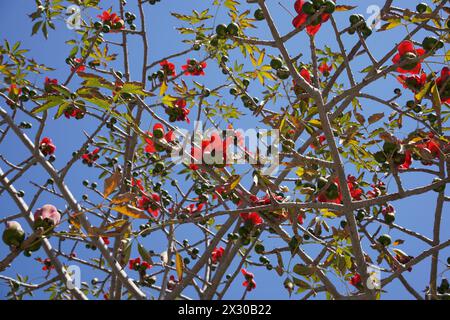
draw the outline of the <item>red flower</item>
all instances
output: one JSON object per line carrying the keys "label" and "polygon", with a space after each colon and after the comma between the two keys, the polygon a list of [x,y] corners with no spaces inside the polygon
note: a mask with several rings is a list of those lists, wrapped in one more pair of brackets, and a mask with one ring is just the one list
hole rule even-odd
{"label": "red flower", "polygon": [[47,137],[44,137],[41,141],[39,147],[40,150],[44,156],[46,156],[54,154],[56,147],[53,143],[51,139]]}
{"label": "red flower", "polygon": [[241,271],[244,276],[245,280],[242,285],[245,287],[246,287],[247,291],[251,291],[256,288],[256,283],[254,280],[254,274],[247,271],[246,269],[242,268]]}
{"label": "red flower", "polygon": [[330,64],[329,66],[326,62],[324,62],[319,66],[318,70],[326,77],[328,77],[330,73],[333,68],[334,67]]}
{"label": "red flower", "polygon": [[103,15],[98,15],[98,18],[100,18],[104,24],[105,24],[111,27],[111,31],[113,32],[117,32],[122,29],[124,29],[125,25],[124,21],[115,13],[110,14],[110,12],[109,11],[105,11],[101,14]]}
{"label": "red flower", "polygon": [[211,255],[211,259],[213,264],[214,264],[218,263],[221,259],[225,251],[223,247],[219,247],[219,248],[216,247],[213,251]]}
{"label": "red flower", "polygon": [[[340,188],[338,179],[336,178],[332,184],[328,187],[328,189],[322,192],[318,195],[317,200],[320,202],[332,203],[339,204],[342,202],[342,194]],[[337,189],[337,192],[333,191],[333,189]]]}
{"label": "red flower", "polygon": [[82,63],[82,59],[78,58],[76,58],[73,60],[75,64],[71,69],[71,72],[75,72],[79,73],[80,72],[84,72],[86,69],[85,65],[81,64]]}
{"label": "red flower", "polygon": [[[294,7],[298,15],[293,19],[292,23],[295,28],[299,28],[304,25],[307,21],[308,17],[308,15],[303,12],[302,9],[304,4],[304,0],[297,0],[294,5]],[[314,35],[320,30],[322,23],[323,23],[329,20],[331,14],[323,13],[320,15],[321,22],[316,25],[311,24],[306,27],[306,30],[309,35]]]}
{"label": "red flower", "polygon": [[240,216],[244,221],[245,224],[248,224],[252,226],[256,226],[260,225],[264,222],[257,212],[252,212],[250,213],[241,213]]}
{"label": "red flower", "polygon": [[162,151],[162,147],[154,143],[154,139],[160,140],[164,140],[163,142],[169,143],[173,141],[174,139],[174,133],[172,130],[165,133],[164,126],[160,123],[158,123],[154,125],[153,129],[153,133],[148,133],[149,137],[144,139],[145,140],[147,144],[145,148],[145,152],[149,153],[153,153],[157,151]]}
{"label": "red flower", "polygon": [[199,213],[202,209],[204,205],[203,203],[198,203],[194,204],[195,203],[188,205],[188,207],[186,209],[189,214],[193,215]]}
{"label": "red flower", "polygon": [[315,142],[311,144],[310,145],[311,148],[316,150],[320,148],[321,147],[322,147],[324,141],[325,143],[326,139],[325,134],[324,136],[323,134],[319,136],[317,140],[318,140],[318,144],[315,140]]}
{"label": "red flower", "polygon": [[11,84],[9,88],[7,89],[8,93],[8,98],[15,102],[12,102],[8,100],[7,103],[8,105],[13,106],[18,99],[19,95],[22,93],[22,89],[15,84]]}
{"label": "red flower", "polygon": [[355,200],[360,201],[363,193],[363,190],[359,188],[355,177],[351,175],[348,175],[347,179],[347,183],[352,199]]}
{"label": "red flower", "polygon": [[104,236],[102,237],[101,237],[105,245],[109,245],[110,243],[110,241],[108,237]]}
{"label": "red flower", "polygon": [[187,64],[182,66],[182,68],[184,72],[184,74],[189,75],[196,76],[205,75],[204,70],[207,66],[206,62],[198,62],[194,59],[187,59]]}
{"label": "red flower", "polygon": [[423,71],[420,76],[418,75],[410,75],[412,76],[400,75],[396,79],[404,86],[402,87],[407,88],[411,90],[416,93],[420,91],[426,83],[427,77],[427,76]]}
{"label": "red flower", "polygon": [[[392,60],[394,64],[404,63],[415,59],[425,54],[424,50],[420,48],[416,50],[413,43],[409,40],[405,40],[399,44],[397,48],[398,52]],[[420,61],[405,63],[407,64],[397,68],[397,72],[404,73],[419,74],[421,69],[421,59]]]}
{"label": "red flower", "polygon": [[36,258],[35,260],[43,264],[44,266],[42,268],[43,271],[52,271],[50,270],[55,269],[50,258],[47,258],[43,260],[40,258]]}
{"label": "red flower", "polygon": [[48,77],[45,78],[44,88],[45,92],[50,93],[57,93],[58,91],[52,88],[52,85],[56,85],[58,84],[58,80],[56,79],[52,79]]}
{"label": "red flower", "polygon": [[361,285],[361,276],[357,273],[351,278],[350,279],[349,283],[354,286],[357,287]]}
{"label": "red flower", "polygon": [[15,84],[11,84],[9,88],[8,87],[8,91],[9,95],[16,96],[20,95],[22,91],[22,89]]}
{"label": "red flower", "polygon": [[68,119],[73,118],[77,119],[81,119],[84,118],[85,112],[86,110],[83,108],[72,106],[68,106],[64,111],[64,116]]}
{"label": "red flower", "polygon": [[[424,153],[428,155],[429,154],[432,159],[439,159],[441,151],[441,149],[439,143],[435,138],[434,140],[434,136],[431,132],[426,140],[422,143],[416,145],[417,148],[422,150],[423,152]],[[426,160],[432,160],[428,158],[427,159],[423,159],[425,160],[424,164],[431,165],[432,163]]]}
{"label": "red flower", "polygon": [[407,150],[405,153],[405,159],[404,163],[398,166],[398,169],[401,170],[408,170],[410,167],[412,163],[412,154],[410,150]]}
{"label": "red flower", "polygon": [[186,117],[190,114],[190,109],[186,108],[187,103],[185,99],[179,99],[174,103],[174,107],[170,107],[165,109],[166,114],[170,115],[169,116],[169,121],[173,122],[176,121],[186,121],[189,125],[190,121],[188,117]]}
{"label": "red flower", "polygon": [[220,136],[218,132],[211,133],[210,139],[202,139],[200,147],[195,146],[191,148],[191,158],[192,156],[190,167],[193,170],[198,170],[198,164],[202,163],[203,159],[208,164],[213,164],[220,167],[226,165],[227,161],[227,155],[229,146],[234,143],[234,138],[231,136],[224,140]]}
{"label": "red flower", "polygon": [[444,67],[441,71],[440,77],[437,78],[436,81],[437,86],[440,93],[440,97],[442,102],[445,103],[450,103],[450,81],[448,80],[450,75],[450,70],[448,67]]}
{"label": "red flower", "polygon": [[138,187],[139,190],[143,191],[144,189],[143,184],[142,186],[142,181],[140,179],[136,179],[132,178],[131,181],[132,186],[134,186]]}
{"label": "red flower", "polygon": [[149,269],[152,267],[148,262],[144,261],[141,262],[141,261],[140,257],[137,257],[137,258],[129,260],[129,269],[132,270],[138,271],[145,272],[145,270]]}
{"label": "red flower", "polygon": [[158,204],[160,201],[160,197],[158,194],[154,193],[150,196],[144,195],[137,200],[137,207],[142,210],[146,210],[148,213],[152,214],[155,218],[158,217],[159,213],[159,208]]}
{"label": "red flower", "polygon": [[377,197],[381,195],[383,190],[384,191],[385,191],[385,187],[384,183],[380,181],[376,184],[377,185],[373,184],[370,186],[374,189],[367,192],[366,195],[368,199],[372,199]]}
{"label": "red flower", "polygon": [[172,63],[166,60],[165,60],[161,62],[160,61],[160,65],[166,76],[176,76],[175,65]]}
{"label": "red flower", "polygon": [[92,166],[95,161],[99,159],[99,155],[98,154],[100,150],[98,147],[91,152],[87,152],[85,153],[81,156],[82,160],[83,163],[89,165],[87,166]]}
{"label": "red flower", "polygon": [[309,71],[305,68],[301,68],[300,73],[300,74],[305,80],[306,81],[311,84],[312,80],[311,79],[311,75]]}

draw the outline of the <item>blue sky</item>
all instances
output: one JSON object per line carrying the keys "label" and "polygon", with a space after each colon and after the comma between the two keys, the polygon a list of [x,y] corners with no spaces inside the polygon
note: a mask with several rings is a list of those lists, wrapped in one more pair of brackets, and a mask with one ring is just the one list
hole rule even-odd
{"label": "blue sky", "polygon": [[[56,69],[56,71],[30,79],[40,84],[45,76],[61,79],[67,78],[68,70],[65,59],[71,49],[63,43],[67,40],[79,37],[75,32],[66,28],[62,22],[57,23],[57,31],[50,31],[50,36],[47,41],[40,34],[31,38],[31,25],[27,15],[34,10],[34,1],[26,0],[0,1],[0,18],[1,42],[5,37],[11,43],[21,41],[23,48],[31,49],[30,55],[38,61]],[[163,0],[155,6],[146,5],[146,11],[150,50],[149,61],[154,61],[168,55],[185,49],[186,45],[180,41],[184,38],[175,31],[178,22],[169,12],[189,13],[193,8],[200,10],[209,6],[212,1],[206,0],[202,1],[188,0],[183,1]],[[397,211],[397,223],[409,229],[413,229],[431,238],[432,232],[436,193],[431,192],[414,198],[394,203]],[[62,167],[68,161],[75,146],[80,146],[84,130],[90,133],[95,122],[88,119],[81,121],[61,119],[56,121],[50,119],[45,134],[51,136],[58,149],[56,167]],[[285,299],[289,297],[282,285],[284,279],[277,276],[275,272],[253,269],[258,283],[258,289],[248,295],[248,298],[273,299]],[[380,58],[405,35],[404,28],[399,27],[391,31],[376,34],[368,39],[367,43],[376,58]],[[21,256],[4,274],[12,276],[16,273],[29,274],[32,281],[40,282],[46,274],[40,270],[40,265],[33,260]],[[78,163],[66,180],[73,193],[79,198],[86,192],[81,183],[84,178],[94,181],[98,173]],[[36,189],[29,184],[30,180],[39,183],[45,182],[48,178],[44,172],[34,167],[27,175],[16,183],[16,188],[26,190],[25,200],[29,201]],[[425,287],[429,277],[430,261],[427,259],[404,276],[420,291]],[[11,134],[6,142],[0,146],[0,153],[7,156],[10,161],[18,162],[29,156]],[[273,16],[279,27],[280,33],[284,34],[292,30],[291,17],[276,1],[268,1]],[[365,91],[384,98],[393,97],[393,89],[400,86],[391,76],[372,85]],[[303,32],[288,43],[288,48],[292,56],[303,53],[302,62],[309,63],[309,49],[307,36]],[[138,39],[130,41],[131,71],[135,76],[134,80],[140,80],[141,46]],[[333,50],[338,51],[331,25],[327,22],[318,33],[316,41],[319,49],[328,44]],[[388,286],[382,297],[388,299],[407,299],[411,297],[397,281]],[[409,174],[404,176],[406,187],[410,188],[425,184],[433,179],[428,175],[416,174]],[[367,19],[371,14],[365,10],[371,5],[382,5],[385,1],[345,1],[345,4],[356,4],[360,7],[351,12],[363,14]],[[418,254],[426,247],[421,243],[409,238],[400,248],[412,255]],[[211,88],[224,80],[220,72],[207,72],[207,76],[198,80]],[[14,204],[7,196],[2,196],[1,203],[0,217],[18,212]],[[380,112],[390,113],[382,105],[362,101],[365,115]],[[450,236],[449,227],[448,207],[444,207],[441,235],[442,240]],[[241,277],[239,276],[226,298],[239,298],[242,294]],[[245,116],[234,123],[234,127],[247,129],[252,125],[251,116]],[[364,55],[353,62],[354,70],[362,70],[371,62]],[[150,247],[165,247],[160,237],[148,237],[145,241]],[[336,13],[335,17],[339,26],[347,25],[349,13]],[[43,194],[37,206],[51,201],[57,205],[65,205],[60,201]],[[395,0],[395,5],[413,8],[419,1]],[[266,27],[251,32],[264,39],[270,39],[270,35]],[[217,16],[217,23],[227,22],[226,12],[222,7]],[[352,47],[356,38],[346,35],[343,40],[347,49]],[[405,136],[415,125],[407,125],[397,133],[399,137]],[[442,251],[441,259],[443,263],[450,254],[449,249]],[[5,295],[7,287],[0,282],[0,298]],[[400,238],[402,234],[384,229],[395,239]],[[292,12],[292,1],[282,0],[281,2]],[[8,252],[6,246],[0,246],[0,258]],[[82,272],[90,278],[92,271],[82,266]],[[172,60],[178,67],[185,62],[183,58]],[[180,230],[180,240],[183,233],[188,236],[191,229]],[[117,1],[102,1],[104,8]],[[213,61],[207,70],[218,70]],[[409,100],[412,95],[408,92],[401,101]],[[430,64],[434,71],[440,70],[440,66]],[[356,73],[357,81],[365,75]],[[251,182],[247,179],[243,184],[248,187]],[[110,47],[111,51],[120,53],[117,49]],[[108,35],[108,40],[118,36]],[[232,55],[231,60],[241,57]],[[41,251],[35,257],[44,255]],[[416,38],[421,41],[420,33]],[[92,11],[88,15],[98,14]],[[445,266],[441,263],[440,270]],[[293,300],[299,296],[293,295]],[[39,294],[41,298],[47,296]],[[129,0],[132,6],[133,0]]]}

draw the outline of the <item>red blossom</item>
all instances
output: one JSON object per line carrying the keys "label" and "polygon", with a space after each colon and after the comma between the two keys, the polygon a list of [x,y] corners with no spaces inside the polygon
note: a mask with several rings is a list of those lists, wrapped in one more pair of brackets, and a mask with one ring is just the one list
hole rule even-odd
{"label": "red blossom", "polygon": [[406,150],[405,155],[405,159],[404,163],[398,166],[398,170],[408,170],[410,167],[412,163],[412,154],[410,150]]}
{"label": "red blossom", "polygon": [[426,83],[427,79],[427,75],[423,72],[419,75],[410,75],[412,76],[401,75],[397,76],[397,80],[402,84],[404,88],[407,88],[411,90],[416,93],[420,91]]}
{"label": "red blossom", "polygon": [[149,137],[145,138],[146,143],[145,152],[150,153],[154,153],[158,151],[161,151],[155,143],[154,140],[156,139],[163,140],[163,142],[169,143],[173,141],[175,137],[174,138],[174,134],[173,130],[171,130],[166,133],[162,124],[158,123],[154,125],[153,129],[153,133],[148,133],[148,136]]}
{"label": "red blossom", "polygon": [[436,83],[440,94],[441,102],[449,104],[450,102],[450,81],[448,80],[450,75],[450,69],[447,67],[443,67],[441,71],[440,76],[436,79]]}
{"label": "red blossom", "polygon": [[104,24],[105,24],[111,27],[111,32],[117,32],[120,30],[124,29],[125,25],[124,21],[115,13],[110,13],[109,11],[105,11],[101,14],[103,15],[98,15],[98,18],[100,18]]}
{"label": "red blossom", "polygon": [[87,166],[92,166],[95,161],[99,159],[99,155],[98,154],[100,150],[98,147],[91,152],[86,152],[81,156],[82,160],[83,163],[89,165]]}
{"label": "red blossom", "polygon": [[248,224],[252,226],[256,226],[260,225],[264,222],[257,212],[252,212],[250,213],[241,213],[240,216],[244,221],[245,224]]}
{"label": "red blossom", "polygon": [[145,272],[145,270],[149,269],[153,266],[149,264],[149,263],[145,261],[141,261],[140,257],[137,257],[137,258],[129,260],[129,269],[132,270],[138,271]]}
{"label": "red blossom", "polygon": [[43,264],[42,270],[45,271],[50,271],[55,268],[50,258],[47,258],[43,260],[40,258],[36,258],[35,260]]}
{"label": "red blossom", "polygon": [[110,243],[110,241],[108,237],[104,236],[102,237],[101,237],[105,245],[109,245]]}
{"label": "red blossom", "polygon": [[193,204],[188,205],[186,209],[187,212],[192,215],[199,213],[202,209],[204,205],[203,203],[195,203],[197,204],[191,203]]}
{"label": "red blossom", "polygon": [[[295,28],[299,28],[303,26],[307,21],[308,17],[308,15],[302,11],[303,6],[304,4],[304,0],[297,0],[294,5],[294,7],[298,15],[293,19],[292,23]],[[320,29],[322,24],[323,23],[329,20],[330,16],[330,14],[324,13],[322,13],[320,17],[321,21],[322,22],[316,25],[311,24],[305,27],[308,34],[312,36],[316,34]]]}
{"label": "red blossom", "polygon": [[357,287],[361,285],[361,276],[357,273],[351,278],[350,279],[349,283],[354,286]]}
{"label": "red blossom", "polygon": [[158,194],[154,193],[149,196],[148,195],[144,195],[137,200],[137,207],[142,210],[146,210],[148,213],[152,214],[155,218],[158,217],[159,213],[159,207],[160,197]]}
{"label": "red blossom", "polygon": [[82,64],[83,60],[79,58],[75,58],[74,60],[73,58],[74,64],[75,65],[71,67],[71,72],[77,72],[75,73],[84,72],[86,69],[85,65]]}
{"label": "red blossom", "polygon": [[58,84],[58,80],[56,79],[52,79],[46,76],[44,84],[44,88],[45,92],[50,93],[55,93],[59,92],[57,90],[52,88],[52,85],[56,85]]}
{"label": "red blossom", "polygon": [[213,251],[211,255],[211,259],[213,264],[214,264],[218,263],[221,259],[225,251],[223,247],[219,247],[219,248],[216,247]]}
{"label": "red blossom", "polygon": [[242,285],[245,287],[247,291],[251,291],[256,288],[256,283],[254,280],[254,274],[250,272],[249,273],[246,269],[242,268],[241,271],[245,279],[245,280]]}
{"label": "red blossom", "polygon": [[326,77],[328,77],[330,73],[333,68],[334,67],[330,64],[329,66],[325,61],[318,67],[318,70]]}
{"label": "red blossom", "polygon": [[351,175],[348,175],[347,179],[347,183],[352,199],[355,200],[360,201],[363,193],[363,190],[359,188],[355,177]]}
{"label": "red blossom", "polygon": [[206,62],[198,62],[194,59],[187,59],[187,64],[182,66],[182,68],[184,72],[184,74],[188,75],[197,76],[201,76],[205,75],[205,74],[204,70],[207,66]]}
{"label": "red blossom", "polygon": [[163,60],[165,61],[160,62],[160,67],[161,65],[162,69],[166,76],[176,76],[175,65],[167,60]]}
{"label": "red blossom", "polygon": [[[405,40],[399,44],[397,48],[398,52],[392,60],[394,64],[397,64],[412,60],[425,54],[425,52],[422,48],[416,49],[414,48],[414,44],[409,40]],[[401,67],[396,68],[398,73],[404,73],[419,74],[421,70],[421,64],[422,60],[411,63],[407,63]]]}
{"label": "red blossom", "polygon": [[315,143],[310,144],[310,146],[311,148],[316,150],[323,146],[323,144],[326,140],[325,134],[324,136],[323,134],[321,135],[317,138],[318,141],[313,142]]}
{"label": "red blossom", "polygon": [[51,139],[47,137],[44,137],[41,141],[39,145],[39,148],[42,153],[44,156],[53,155],[56,149],[56,147],[53,143]]}

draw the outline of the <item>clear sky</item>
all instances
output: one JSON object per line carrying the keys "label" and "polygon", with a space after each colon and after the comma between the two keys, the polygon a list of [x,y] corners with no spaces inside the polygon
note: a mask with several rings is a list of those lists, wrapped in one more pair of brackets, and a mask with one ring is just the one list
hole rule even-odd
{"label": "clear sky", "polygon": [[[7,39],[11,43],[21,41],[22,47],[31,50],[30,55],[38,61],[56,69],[56,71],[36,77],[35,81],[40,84],[46,76],[65,80],[68,73],[68,68],[64,61],[70,50],[64,43],[67,39],[79,37],[74,31],[67,29],[61,20],[57,25],[57,31],[50,30],[49,40],[45,40],[41,34],[31,37],[31,24],[27,15],[34,10],[34,0],[18,0],[14,1],[0,1],[0,40]],[[147,26],[150,47],[149,60],[153,61],[187,48],[181,41],[183,37],[178,34],[175,29],[179,22],[169,12],[189,13],[192,9],[200,10],[209,6],[212,1],[206,0],[162,0],[158,5],[146,6]],[[415,230],[431,238],[432,234],[435,201],[438,194],[431,192],[421,196],[394,203],[397,211],[397,223],[407,228]],[[81,121],[61,119],[56,121],[50,119],[45,134],[52,137],[57,147],[57,156],[56,167],[62,167],[68,161],[75,147],[80,145],[84,130],[90,133],[94,122],[88,119]],[[283,287],[283,279],[274,273],[253,268],[258,285],[257,289],[247,296],[252,299],[287,299],[288,295]],[[391,31],[376,34],[368,39],[368,44],[376,58],[382,57],[396,43],[405,35],[404,28],[397,28]],[[4,274],[12,276],[17,273],[30,275],[30,281],[41,282],[47,274],[40,270],[41,265],[32,259],[21,256]],[[94,181],[97,173],[79,163],[75,167],[67,182],[75,196],[79,198],[86,192],[81,183],[84,178]],[[430,260],[426,259],[423,263],[415,267],[411,273],[405,273],[405,277],[413,283],[418,291],[424,289],[429,279]],[[44,183],[48,177],[40,170],[34,168],[27,176],[16,183],[16,188],[26,190],[25,200],[30,201],[36,189],[28,182]],[[10,134],[7,142],[0,144],[0,153],[13,162],[24,160],[28,155]],[[292,30],[290,15],[276,1],[269,0],[270,8],[282,34]],[[292,56],[303,53],[302,62],[309,63],[309,48],[307,36],[303,32],[287,44]],[[371,93],[384,98],[392,97],[394,87],[401,87],[391,76],[385,80],[380,81],[370,87]],[[326,44],[338,52],[331,26],[328,22],[322,27],[317,36],[317,44],[321,49]],[[141,47],[139,41],[131,40],[130,49],[132,74],[136,75],[134,80],[140,79],[139,66],[141,59]],[[407,299],[411,298],[401,284],[395,282],[386,287],[382,297],[389,299]],[[365,10],[371,5],[382,5],[385,1],[371,0],[369,1],[345,1],[345,4],[354,4],[360,6],[352,12],[363,14],[367,19],[371,14]],[[428,183],[431,179],[429,175],[409,174],[405,176],[406,187],[410,188]],[[414,256],[427,247],[411,238],[407,238],[406,242],[399,248]],[[3,194],[1,201],[0,217],[16,213],[18,211],[13,202]],[[211,87],[218,84],[224,78],[218,72],[207,72],[207,76],[198,80]],[[381,112],[390,113],[382,106],[367,101],[362,103],[366,114]],[[442,228],[442,240],[450,237],[448,209],[447,203],[444,209]],[[242,295],[241,276],[235,282],[227,298],[238,298]],[[246,116],[234,123],[235,128],[249,128],[252,124],[250,116]],[[368,66],[369,60],[365,57],[354,60],[354,70],[361,70]],[[339,26],[347,26],[349,13],[335,13]],[[42,205],[49,201],[62,206],[64,203],[45,194],[37,204]],[[419,1],[399,0],[394,3],[399,6],[413,8]],[[266,27],[253,32],[264,39],[270,39],[270,35]],[[217,23],[227,22],[224,8],[217,14]],[[450,254],[449,249],[442,251],[440,269],[443,270],[444,262]],[[346,48],[353,46],[355,37],[344,36]],[[398,134],[399,138],[405,136],[413,126],[405,126]],[[430,64],[425,67],[427,72],[440,70],[440,66]],[[4,283],[0,281],[0,297],[4,297],[7,289]],[[280,0],[292,13],[292,0]],[[399,233],[385,229],[395,239],[402,237]],[[0,244],[0,258],[7,253],[7,248]],[[182,58],[172,60],[178,67],[185,62]],[[90,277],[92,271],[82,266],[82,272]],[[153,245],[161,239],[149,237],[146,241],[151,241]],[[117,1],[101,1],[104,7]],[[404,101],[411,99],[410,93],[405,94]],[[46,293],[37,295],[40,299],[46,297]],[[218,70],[215,65],[211,65],[209,70]],[[116,48],[110,47],[111,51],[120,53]],[[33,256],[45,256],[42,251]],[[357,79],[361,79],[364,74],[357,74]],[[108,40],[118,36],[108,35]],[[132,7],[135,0],[128,0]],[[91,11],[89,15],[93,16],[97,12]],[[423,40],[418,34],[417,41]],[[2,162],[0,168],[5,169]],[[247,187],[251,184],[243,182]],[[296,299],[295,293],[291,298]]]}

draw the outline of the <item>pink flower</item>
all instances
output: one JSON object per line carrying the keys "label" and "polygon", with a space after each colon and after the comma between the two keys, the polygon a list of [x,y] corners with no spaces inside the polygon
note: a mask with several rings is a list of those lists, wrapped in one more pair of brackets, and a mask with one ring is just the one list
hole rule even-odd
{"label": "pink flower", "polygon": [[52,205],[48,204],[46,204],[41,208],[37,209],[34,214],[35,226],[35,228],[39,227],[43,227],[47,223],[51,226],[55,226],[59,224],[61,216],[56,207]]}

